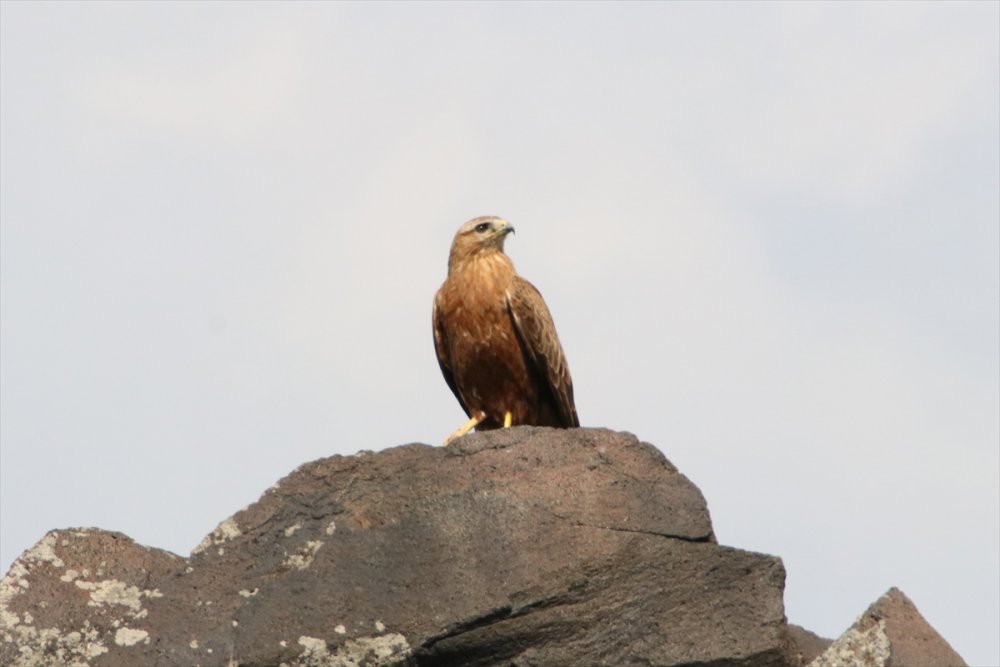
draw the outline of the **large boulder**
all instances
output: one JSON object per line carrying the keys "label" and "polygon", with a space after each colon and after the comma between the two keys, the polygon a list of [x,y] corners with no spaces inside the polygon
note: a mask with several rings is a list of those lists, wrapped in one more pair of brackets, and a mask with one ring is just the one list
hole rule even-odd
{"label": "large boulder", "polygon": [[446,448],[415,444],[373,453],[331,457],[303,465],[264,493],[259,501],[224,521],[186,558],[138,545],[123,535],[94,529],[52,531],[17,561],[0,584],[0,664],[146,667],[416,665],[684,665],[801,666],[826,647],[824,640],[785,623],[782,600],[784,570],[778,558],[717,545],[703,496],[657,449],[627,434],[595,429],[562,430],[521,427],[465,436]]}

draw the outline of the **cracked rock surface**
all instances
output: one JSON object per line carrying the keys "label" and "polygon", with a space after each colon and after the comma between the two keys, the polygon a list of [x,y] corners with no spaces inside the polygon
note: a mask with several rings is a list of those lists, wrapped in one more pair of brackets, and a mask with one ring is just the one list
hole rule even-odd
{"label": "cracked rock surface", "polygon": [[703,496],[657,449],[629,435],[605,430],[519,427],[466,436],[447,447],[408,445],[379,452],[325,458],[299,467],[247,508],[225,520],[186,558],[138,545],[124,535],[93,529],[52,531],[17,561],[0,584],[0,665],[177,666],[521,665],[803,665],[826,646],[810,647],[785,622],[782,600],[784,569],[778,558],[717,545]]}

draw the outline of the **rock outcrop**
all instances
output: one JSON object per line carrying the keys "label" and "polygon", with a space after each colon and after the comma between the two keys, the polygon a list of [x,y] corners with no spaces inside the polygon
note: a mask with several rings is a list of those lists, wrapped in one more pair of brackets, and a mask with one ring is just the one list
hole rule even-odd
{"label": "rock outcrop", "polygon": [[717,545],[703,496],[659,451],[629,435],[594,429],[559,430],[523,427],[466,436],[446,448],[415,444],[347,457],[336,456],[305,464],[263,494],[260,500],[223,522],[186,558],[138,545],[124,535],[93,529],[52,531],[17,561],[0,584],[0,665],[166,666],[520,665],[680,665],[803,666],[830,643],[785,622],[782,598],[785,571],[779,558]]}
{"label": "rock outcrop", "polygon": [[947,665],[965,665],[964,661],[940,635],[929,625],[909,599],[898,589],[892,588],[868,608],[847,631],[831,645],[809,667],[838,667],[844,665],[854,665],[858,667],[937,667]]}

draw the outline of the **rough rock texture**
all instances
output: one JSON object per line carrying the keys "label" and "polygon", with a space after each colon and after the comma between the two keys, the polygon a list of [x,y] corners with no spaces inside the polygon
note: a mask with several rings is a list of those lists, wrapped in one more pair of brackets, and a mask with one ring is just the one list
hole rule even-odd
{"label": "rough rock texture", "polygon": [[797,625],[789,624],[786,629],[789,642],[788,658],[794,667],[805,667],[820,655],[832,644],[832,640],[823,638]]}
{"label": "rough rock texture", "polygon": [[785,623],[782,601],[784,572],[780,559],[716,545],[704,498],[656,449],[628,435],[593,429],[559,430],[523,427],[466,436],[447,448],[413,445],[347,457],[336,456],[303,465],[264,494],[259,501],[223,522],[186,558],[137,545],[123,535],[93,529],[53,531],[19,559],[0,583],[0,665],[180,666],[517,665],[683,665],[800,666],[822,649],[821,639]]}
{"label": "rough rock texture", "polygon": [[898,589],[892,588],[862,614],[855,623],[820,656],[811,663],[809,667],[963,667],[967,664],[936,631],[929,625],[909,599]]}

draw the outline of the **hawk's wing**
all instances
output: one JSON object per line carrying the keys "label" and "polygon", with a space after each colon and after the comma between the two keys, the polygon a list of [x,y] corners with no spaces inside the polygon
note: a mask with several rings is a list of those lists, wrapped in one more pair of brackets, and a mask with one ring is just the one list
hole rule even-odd
{"label": "hawk's wing", "polygon": [[438,362],[442,373],[449,387],[457,399],[464,411],[469,415],[469,411],[456,385],[455,380],[448,356],[448,350],[446,334],[442,322],[443,315],[440,311],[437,298],[435,298],[432,318],[435,349]]}
{"label": "hawk's wing", "polygon": [[540,293],[531,283],[516,274],[506,293],[507,305],[517,332],[528,356],[539,372],[539,376],[545,381],[554,400],[556,409],[566,426],[579,427],[579,421],[574,402],[572,381],[564,354],[550,313]]}

